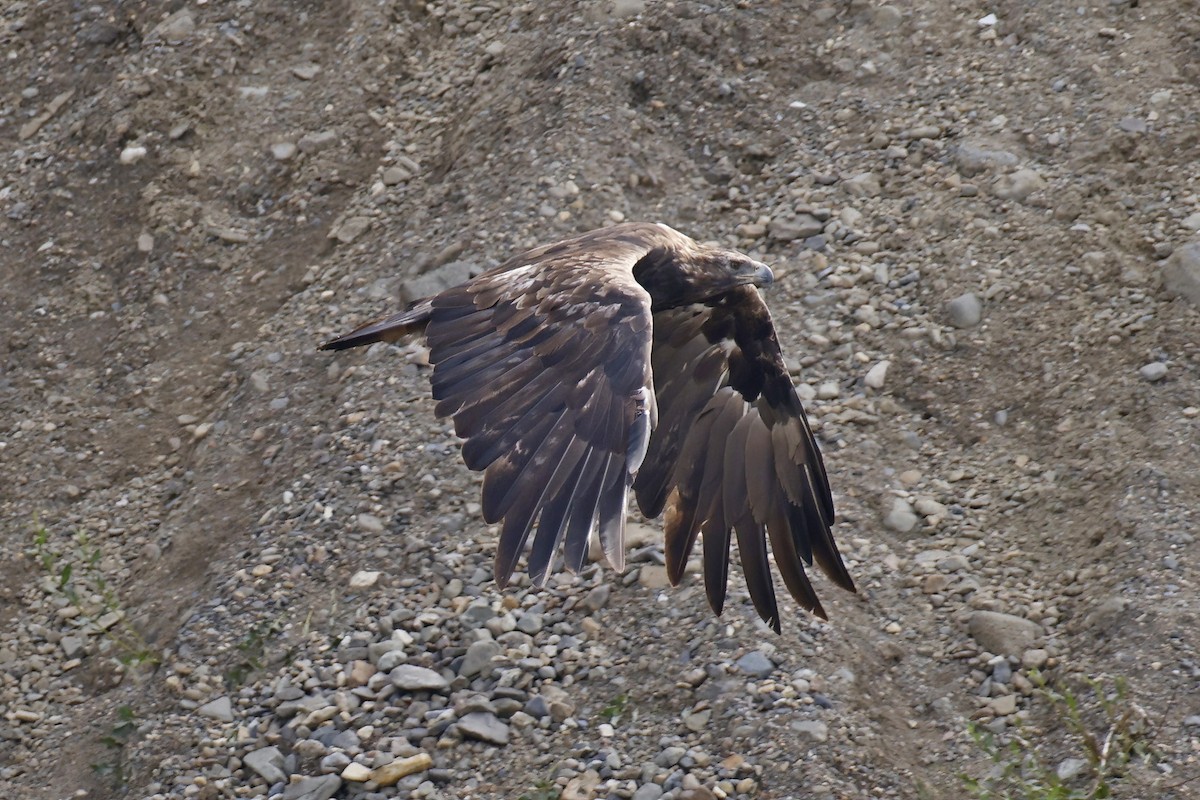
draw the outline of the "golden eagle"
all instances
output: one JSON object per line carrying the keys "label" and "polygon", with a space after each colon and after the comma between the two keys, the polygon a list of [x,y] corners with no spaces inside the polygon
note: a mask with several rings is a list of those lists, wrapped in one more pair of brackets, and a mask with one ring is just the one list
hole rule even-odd
{"label": "golden eagle", "polygon": [[767,541],[786,587],[800,605],[823,618],[825,614],[803,568],[815,561],[837,585],[855,591],[830,531],[835,514],[823,460],[783,361],[770,313],[757,288],[772,283],[771,269],[737,252],[703,245],[663,224],[626,222],[520,254],[488,272],[324,344],[323,349],[339,350],[424,332],[430,355],[435,414],[453,419],[467,467],[483,471],[482,514],[487,523],[502,523],[494,569],[498,585],[505,586],[533,531],[527,567],[534,582],[543,585],[561,543],[568,571],[582,569],[594,528],[610,565],[623,570],[627,498],[631,488],[642,512],[652,519],[665,511],[665,554],[669,580],[678,584],[698,534],[703,533],[703,574],[709,604],[720,615],[726,594],[731,532],[735,533],[751,600],[760,616],[778,632],[780,621],[768,560]]}

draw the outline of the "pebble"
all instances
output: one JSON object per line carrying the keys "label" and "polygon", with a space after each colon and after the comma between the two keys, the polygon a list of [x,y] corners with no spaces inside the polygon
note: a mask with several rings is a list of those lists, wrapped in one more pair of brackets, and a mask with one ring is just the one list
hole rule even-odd
{"label": "pebble", "polygon": [[982,305],[977,295],[972,292],[967,292],[947,302],[946,311],[951,323],[956,327],[962,329],[968,329],[979,325],[982,319]]}
{"label": "pebble", "polygon": [[1008,175],[1000,176],[993,184],[993,193],[1001,199],[1022,202],[1035,192],[1045,188],[1046,182],[1036,171],[1028,168],[1022,168]]}
{"label": "pebble", "polygon": [[785,216],[772,219],[768,226],[768,236],[772,239],[783,242],[788,242],[798,239],[805,239],[822,232],[825,224],[808,214],[800,214],[795,216]]}
{"label": "pebble", "polygon": [[820,742],[826,741],[828,737],[828,725],[824,722],[817,720],[797,720],[792,722],[790,726],[792,730],[808,736],[813,739]]}
{"label": "pebble", "polygon": [[270,147],[270,151],[273,158],[278,161],[286,161],[295,157],[298,149],[295,143],[288,141],[274,142]]}
{"label": "pebble", "polygon": [[227,696],[221,696],[200,706],[196,712],[200,714],[222,722],[233,722],[233,715],[231,699]]}
{"label": "pebble", "polygon": [[961,142],[955,151],[955,162],[958,172],[966,177],[971,177],[987,170],[1015,166],[1018,162],[1017,156],[1010,152],[992,147],[982,143],[970,142]]}
{"label": "pebble", "polygon": [[136,163],[141,160],[147,155],[148,151],[146,147],[141,145],[128,145],[122,149],[119,155],[119,159],[120,163],[128,165]]}
{"label": "pebble", "polygon": [[342,780],[338,775],[325,775],[318,777],[307,777],[285,787],[283,794],[284,800],[328,800],[341,788]]}
{"label": "pebble", "polygon": [[907,533],[913,530],[920,521],[907,500],[899,497],[892,498],[891,506],[884,517],[883,524],[889,529],[901,533]]}
{"label": "pebble", "polygon": [[507,745],[510,737],[509,726],[504,723],[493,713],[477,711],[466,714],[457,723],[458,729],[464,736],[497,745]]}
{"label": "pebble", "polygon": [[852,196],[861,197],[877,197],[882,191],[881,184],[878,176],[871,172],[865,172],[856,175],[844,181],[842,185],[845,191]]}
{"label": "pebble", "polygon": [[737,660],[736,664],[740,671],[751,676],[761,678],[770,675],[774,670],[776,665],[761,651],[755,650],[747,653]]}
{"label": "pebble", "polygon": [[244,763],[252,770],[262,777],[269,784],[282,783],[287,777],[284,771],[285,758],[276,746],[268,746],[247,753],[243,758]]}
{"label": "pebble", "polygon": [[1022,667],[1026,669],[1040,669],[1044,667],[1048,661],[1049,655],[1048,650],[1037,648],[1032,648],[1024,651],[1021,657]]}
{"label": "pebble", "polygon": [[1175,248],[1167,258],[1160,262],[1160,270],[1164,288],[1169,292],[1185,299],[1193,305],[1200,308],[1200,242],[1190,242]]}
{"label": "pebble", "polygon": [[653,564],[648,564],[641,567],[639,571],[638,580],[639,585],[652,590],[658,590],[665,589],[670,586],[670,583],[666,567],[661,565]]}
{"label": "pebble", "polygon": [[1055,773],[1059,780],[1066,782],[1070,781],[1082,774],[1088,768],[1088,761],[1078,758],[1066,758],[1056,766]]}
{"label": "pebble", "polygon": [[643,783],[633,794],[631,800],[657,800],[663,796],[664,792],[663,787],[655,783]]}
{"label": "pebble", "polygon": [[1003,655],[1016,655],[1022,653],[1044,635],[1041,625],[1024,618],[1009,614],[991,611],[975,611],[969,619],[968,628],[971,635],[984,649],[992,653]]}
{"label": "pebble", "polygon": [[379,534],[384,532],[385,526],[382,520],[374,515],[366,513],[362,513],[358,515],[356,520],[359,528],[366,532],[374,534]]}
{"label": "pebble", "polygon": [[449,688],[449,684],[445,678],[435,671],[419,666],[407,664],[402,664],[392,669],[389,674],[392,684],[403,691],[414,692],[444,692]]}
{"label": "pebble", "polygon": [[495,641],[490,639],[473,642],[468,648],[459,670],[459,674],[469,678],[491,670],[492,659],[502,651],[501,645]]}
{"label": "pebble", "polygon": [[1161,362],[1151,362],[1143,366],[1139,369],[1139,373],[1142,379],[1148,382],[1156,382],[1165,378],[1168,371],[1167,365]]}
{"label": "pebble", "polygon": [[328,131],[314,132],[307,133],[300,137],[296,144],[297,148],[302,152],[308,154],[315,154],[331,147],[337,143],[338,138],[336,132]]}
{"label": "pebble", "polygon": [[376,768],[371,771],[370,780],[382,787],[387,787],[395,784],[401,779],[410,775],[426,771],[433,767],[433,761],[429,753],[421,752],[411,756],[395,760],[390,763]]}
{"label": "pebble", "polygon": [[340,775],[341,778],[345,781],[361,783],[371,779],[371,769],[365,765],[355,762],[351,762],[345,766]]}
{"label": "pebble", "polygon": [[351,576],[349,583],[350,588],[356,590],[360,590],[372,587],[377,583],[379,578],[382,573],[378,571],[363,570],[355,573]]}
{"label": "pebble", "polygon": [[871,367],[864,376],[864,384],[871,389],[878,390],[882,389],[885,383],[886,375],[891,363],[890,361],[885,360],[879,362]]}

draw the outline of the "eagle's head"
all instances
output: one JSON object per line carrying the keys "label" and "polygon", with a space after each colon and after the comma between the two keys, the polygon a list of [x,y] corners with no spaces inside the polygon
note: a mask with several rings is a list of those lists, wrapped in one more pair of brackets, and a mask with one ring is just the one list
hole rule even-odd
{"label": "eagle's head", "polygon": [[633,269],[634,278],[651,294],[653,311],[704,302],[742,286],[766,287],[775,280],[771,268],[736,251],[701,244],[680,235],[682,241],[654,248],[639,260]]}

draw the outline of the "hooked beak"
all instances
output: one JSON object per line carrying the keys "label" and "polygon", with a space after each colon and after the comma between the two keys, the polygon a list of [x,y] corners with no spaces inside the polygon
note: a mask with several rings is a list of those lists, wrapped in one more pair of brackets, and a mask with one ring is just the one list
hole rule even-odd
{"label": "hooked beak", "polygon": [[774,282],[774,276],[772,270],[765,264],[754,261],[747,261],[746,266],[739,276],[738,285],[753,285],[757,287],[762,288],[769,286]]}

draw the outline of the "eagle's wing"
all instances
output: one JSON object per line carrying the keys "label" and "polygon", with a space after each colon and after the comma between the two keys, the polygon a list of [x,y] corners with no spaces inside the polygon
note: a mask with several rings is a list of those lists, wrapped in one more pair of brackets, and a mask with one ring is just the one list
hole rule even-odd
{"label": "eagle's wing", "polygon": [[585,563],[591,527],[598,518],[600,539],[609,561],[619,569],[623,567],[625,512],[629,486],[645,452],[653,421],[654,401],[650,367],[651,297],[632,277],[632,266],[649,248],[633,241],[582,242],[577,247],[535,250],[524,263],[511,263],[433,298],[425,331],[433,367],[432,384],[437,416],[452,416],[457,434],[464,439],[463,456],[468,468],[484,471],[482,513],[486,521],[503,523],[494,568],[498,583],[505,586],[537,520],[528,562],[531,579],[544,583],[557,546],[564,541],[567,568],[578,571]]}
{"label": "eagle's wing", "polygon": [[767,554],[767,539],[787,589],[801,606],[822,617],[826,617],[803,568],[815,560],[829,577],[849,591],[855,590],[830,533],[834,515],[829,485],[818,448],[784,364],[769,311],[755,287],[742,287],[701,303],[654,313],[652,368],[659,408],[659,422],[633,486],[641,510],[652,518],[666,510],[666,557],[670,581],[679,582],[698,533],[703,532],[703,569],[709,604],[720,614],[726,593],[731,529],[735,533],[751,598],[759,615],[778,632],[780,623]]}

